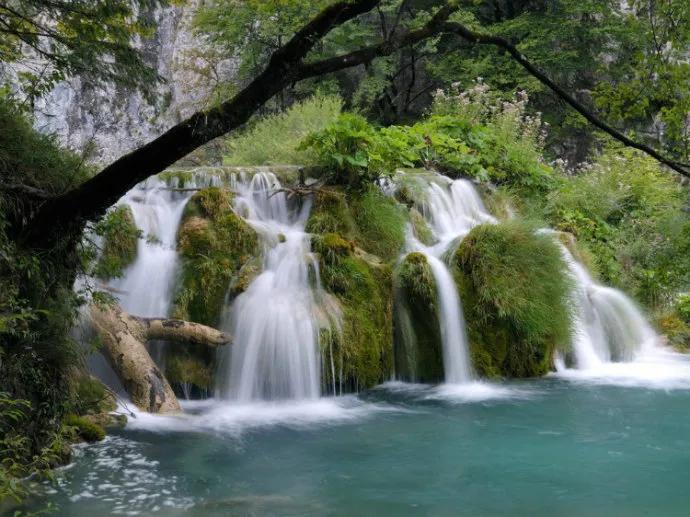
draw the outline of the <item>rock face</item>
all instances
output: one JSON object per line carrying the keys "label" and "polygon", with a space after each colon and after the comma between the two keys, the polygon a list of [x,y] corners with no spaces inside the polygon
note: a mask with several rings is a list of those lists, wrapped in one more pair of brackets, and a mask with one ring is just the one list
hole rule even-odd
{"label": "rock face", "polygon": [[194,35],[192,29],[193,15],[203,0],[191,0],[182,6],[173,6],[140,13],[141,17],[153,17],[157,29],[152,38],[138,43],[143,51],[146,60],[165,81],[157,87],[157,105],[150,105],[139,92],[114,87],[96,88],[86,84],[78,77],[60,83],[44,97],[37,101],[35,109],[35,126],[42,132],[56,134],[63,144],[76,150],[92,148],[92,161],[105,164],[151,140],[204,105],[217,79],[228,80],[234,75],[232,60],[226,60],[213,63],[207,59],[210,54],[202,38]]}

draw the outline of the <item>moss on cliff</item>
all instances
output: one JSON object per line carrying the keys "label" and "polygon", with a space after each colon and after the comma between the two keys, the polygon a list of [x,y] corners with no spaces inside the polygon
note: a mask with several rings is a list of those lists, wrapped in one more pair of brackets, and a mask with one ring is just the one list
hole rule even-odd
{"label": "moss on cliff", "polygon": [[[336,297],[342,313],[341,332],[323,332],[321,342],[324,358],[329,364],[332,358],[335,371],[335,384],[341,386],[344,392],[365,389],[388,379],[392,370],[392,318],[390,269],[386,266],[374,265],[353,254],[354,245],[339,234],[331,233],[314,237],[313,248],[320,256],[321,277],[324,289]],[[327,390],[334,385],[333,373],[330,368],[324,368],[323,381]]]}
{"label": "moss on cliff", "polygon": [[182,261],[182,277],[174,305],[174,316],[213,326],[217,324],[231,280],[237,276],[243,267],[258,254],[258,239],[255,231],[242,219],[231,210],[232,197],[229,192],[212,187],[200,191],[192,197],[185,210],[178,235],[178,247]]}
{"label": "moss on cliff", "polygon": [[95,276],[104,280],[121,277],[126,267],[133,263],[136,257],[138,240],[141,236],[141,232],[136,225],[130,208],[124,204],[112,209],[96,226],[94,231],[103,238],[102,249],[94,270]]}
{"label": "moss on cliff", "polygon": [[549,371],[552,365],[553,353],[556,348],[567,348],[571,334],[572,315],[569,305],[569,294],[572,286],[560,250],[550,236],[536,234],[530,226],[518,221],[513,221],[502,224],[478,226],[462,241],[454,255],[456,280],[465,309],[473,361],[478,374],[489,376],[526,377],[542,375]]}
{"label": "moss on cliff", "polygon": [[416,251],[407,255],[395,270],[395,301],[396,305],[395,332],[395,363],[397,377],[403,380],[419,382],[438,382],[443,380],[444,376],[442,345],[438,315],[437,292],[434,277],[425,255]]}

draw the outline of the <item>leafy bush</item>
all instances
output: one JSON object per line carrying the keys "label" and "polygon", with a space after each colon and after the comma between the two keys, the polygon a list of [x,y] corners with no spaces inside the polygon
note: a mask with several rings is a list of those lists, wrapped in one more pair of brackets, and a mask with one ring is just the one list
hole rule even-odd
{"label": "leafy bush", "polygon": [[299,144],[308,134],[322,130],[336,119],[340,113],[342,102],[338,96],[317,95],[295,104],[285,112],[263,118],[246,131],[235,137],[228,140],[226,144],[227,148],[223,164],[237,166],[282,164],[307,165],[316,162],[316,157],[310,149],[299,148]]}
{"label": "leafy bush", "polygon": [[390,172],[383,156],[383,143],[377,130],[367,122],[364,117],[350,113],[344,113],[333,123],[322,130],[311,134],[305,139],[300,148],[306,150],[312,150],[316,155],[320,163],[331,172],[336,172],[334,183],[355,186],[372,182],[385,173]]}
{"label": "leafy bush", "polygon": [[[542,155],[544,135],[540,118],[526,114],[527,97],[522,92],[511,102],[498,103],[474,99],[489,96],[483,85],[478,85],[472,98],[466,97],[466,92],[438,93],[430,116],[410,126],[393,126],[377,129],[360,115],[345,113],[323,130],[309,135],[302,144],[302,148],[313,150],[320,164],[333,174],[333,182],[355,187],[370,183],[382,176],[392,174],[396,168],[422,167],[438,170],[453,176],[462,176],[509,185],[531,195],[547,191],[553,184],[553,169],[544,162]],[[478,101],[482,109],[475,109]]]}
{"label": "leafy bush", "polygon": [[564,177],[557,188],[548,195],[543,216],[557,229],[571,233],[592,253],[595,267],[604,282],[623,287],[649,307],[658,308],[672,302],[677,292],[686,289],[690,279],[690,219],[684,210],[688,192],[653,160],[633,151],[610,149],[598,158],[595,163],[574,177]]}
{"label": "leafy bush", "polygon": [[[572,284],[559,248],[548,235],[535,234],[533,227],[518,220],[495,225],[488,224],[475,227],[459,245],[453,259],[456,269],[456,276],[466,313],[473,356],[481,355],[484,373],[498,373],[512,377],[540,376],[550,370],[553,351],[558,347],[567,347],[571,333],[570,295]],[[487,363],[486,351],[491,359]]]}

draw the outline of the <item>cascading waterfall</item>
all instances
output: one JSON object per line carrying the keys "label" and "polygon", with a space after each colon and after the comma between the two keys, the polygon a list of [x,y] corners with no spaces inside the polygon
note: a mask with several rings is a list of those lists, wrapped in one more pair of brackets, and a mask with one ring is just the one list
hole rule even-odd
{"label": "cascading waterfall", "polygon": [[126,194],[120,202],[130,207],[136,226],[143,232],[143,238],[138,240],[136,260],[126,271],[122,278],[111,280],[109,284],[116,294],[122,308],[126,311],[139,316],[148,317],[168,317],[174,293],[174,286],[178,263],[176,248],[176,234],[184,208],[192,193],[172,191],[162,180],[154,178],[139,185]]}
{"label": "cascading waterfall", "polygon": [[453,277],[442,257],[466,235],[475,225],[497,222],[486,210],[479,196],[471,182],[463,179],[451,180],[441,175],[436,175],[430,180],[425,189],[425,198],[422,209],[423,215],[433,233],[436,243],[427,247],[416,239],[410,228],[407,233],[406,252],[418,251],[426,256],[435,280],[439,304],[439,315],[443,353],[445,381],[452,384],[468,383],[474,376],[468,350],[468,342],[462,306]]}
{"label": "cascading waterfall", "polygon": [[643,315],[631,300],[621,292],[615,289],[597,284],[581,263],[577,262],[566,246],[556,239],[561,249],[569,271],[575,283],[575,288],[572,296],[574,308],[574,326],[573,349],[576,364],[579,369],[592,369],[612,361],[632,361],[637,353],[654,347],[657,340],[657,336]]}
{"label": "cascading waterfall", "polygon": [[[320,396],[320,362],[318,340],[318,327],[314,320],[315,305],[311,279],[318,281],[318,263],[310,251],[310,237],[304,230],[311,203],[306,199],[301,207],[290,207],[286,194],[277,191],[282,187],[275,175],[267,172],[259,172],[251,177],[240,175],[233,183],[232,189],[236,191],[235,209],[261,235],[264,245],[263,270],[251,283],[246,291],[238,296],[226,312],[223,326],[232,333],[234,340],[221,390],[225,398],[245,402],[261,400],[314,399]],[[310,270],[317,274],[310,275]]]}

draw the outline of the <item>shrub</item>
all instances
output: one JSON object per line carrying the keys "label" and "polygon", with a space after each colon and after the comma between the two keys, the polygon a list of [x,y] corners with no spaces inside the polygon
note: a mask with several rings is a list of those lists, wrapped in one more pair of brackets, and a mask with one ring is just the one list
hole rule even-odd
{"label": "shrub", "polygon": [[332,181],[337,184],[341,184],[358,187],[374,181],[382,174],[390,172],[390,164],[386,163],[383,156],[383,142],[377,130],[362,116],[350,113],[343,113],[334,122],[319,132],[310,133],[299,148],[313,151],[321,164],[333,175]]}
{"label": "shrub", "polygon": [[572,286],[561,252],[550,236],[535,234],[531,226],[519,221],[475,227],[461,243],[454,255],[457,280],[465,309],[471,345],[474,357],[488,350],[491,357],[490,366],[483,356],[484,373],[497,372],[510,377],[524,377],[541,375],[547,372],[551,366],[553,351],[558,347],[567,347],[570,341],[571,329],[570,294]]}
{"label": "shrub", "polygon": [[685,289],[690,281],[690,219],[684,211],[687,192],[653,160],[631,151],[610,149],[598,158],[597,162],[576,176],[562,179],[558,188],[548,196],[544,211],[545,217],[556,228],[573,234],[592,254],[595,267],[603,281],[626,289],[649,307],[658,308],[670,304],[679,290]]}

